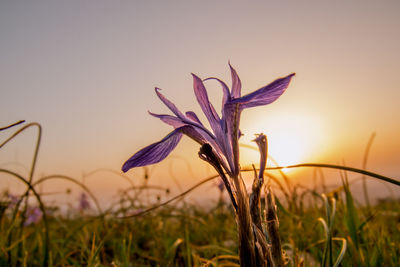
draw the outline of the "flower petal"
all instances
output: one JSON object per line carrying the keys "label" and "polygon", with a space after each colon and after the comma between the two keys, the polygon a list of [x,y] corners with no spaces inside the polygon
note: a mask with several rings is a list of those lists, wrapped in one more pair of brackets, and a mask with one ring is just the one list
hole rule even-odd
{"label": "flower petal", "polygon": [[211,145],[211,146],[215,152],[215,154],[223,168],[229,173],[231,172],[231,167],[228,167],[227,160],[227,158],[223,155],[225,155],[221,150],[220,146],[216,143],[214,139],[210,138],[208,134],[203,130],[202,129],[190,126],[180,127],[182,133],[186,135],[197,142],[202,145],[207,144]]}
{"label": "flower petal", "polygon": [[199,104],[208,120],[210,124],[210,125],[214,132],[218,131],[219,128],[220,130],[220,119],[214,108],[210,102],[208,98],[208,95],[203,83],[201,79],[195,75],[193,73],[194,91]]}
{"label": "flower petal", "polygon": [[211,143],[211,142],[215,144],[215,140],[214,142],[211,138],[210,139],[206,133],[200,129],[196,128],[192,126],[186,125],[188,126],[182,127],[180,129],[181,133],[182,133],[189,137],[201,145],[205,144],[206,143]]}
{"label": "flower petal", "polygon": [[226,104],[227,102],[231,100],[231,95],[228,86],[227,87],[226,83],[219,79],[214,77],[212,77],[204,79],[204,81],[210,80],[214,80],[218,81],[221,85],[223,90],[223,95],[222,106]]}
{"label": "flower petal", "polygon": [[182,119],[184,119],[184,116],[182,112],[180,112],[178,108],[162,94],[159,92],[161,89],[156,87],[155,90],[155,91],[157,95],[164,104],[178,117]]}
{"label": "flower petal", "polygon": [[194,81],[194,89],[196,97],[203,111],[207,118],[214,133],[217,146],[214,146],[219,149],[218,153],[222,153],[222,155],[225,155],[226,159],[229,164],[231,171],[232,169],[232,159],[230,151],[231,149],[226,137],[226,134],[223,129],[225,125],[224,124],[224,120],[221,120],[210,102],[208,98],[207,92],[204,86],[203,82],[200,78],[193,74]]}
{"label": "flower petal", "polygon": [[198,123],[199,125],[203,126],[203,125],[197,116],[193,111],[189,111],[185,113],[187,118],[188,118],[193,121]]}
{"label": "flower petal", "polygon": [[241,108],[248,108],[257,106],[270,104],[280,97],[286,89],[295,73],[293,73],[285,77],[278,79],[274,81],[266,86],[259,89],[251,93],[237,99],[233,99],[232,102],[233,103],[241,104]]}
{"label": "flower petal", "polygon": [[241,82],[239,77],[236,71],[231,65],[229,62],[230,71],[231,69],[232,83],[231,94],[233,98],[239,98],[241,95]]}
{"label": "flower petal", "polygon": [[240,134],[240,130],[238,129],[240,122],[240,115],[242,110],[239,104],[235,104],[230,101],[223,107],[225,116],[225,128],[224,126],[226,147],[228,147],[227,152],[227,156],[229,159],[229,163],[233,173],[237,172],[235,162],[235,158],[238,158],[238,148],[233,148],[239,144],[233,140],[238,139]]}
{"label": "flower petal", "polygon": [[180,118],[169,115],[163,114],[156,114],[149,111],[148,112],[149,114],[157,118],[158,118],[165,123],[174,127],[174,128],[178,128],[183,126],[187,124],[180,119]]}
{"label": "flower petal", "polygon": [[166,158],[179,142],[182,136],[180,129],[181,128],[177,128],[165,137],[160,141],[152,144],[142,149],[136,153],[130,158],[126,161],[122,167],[122,171],[126,172],[130,169],[136,167],[144,166],[160,162],[161,161]]}
{"label": "flower petal", "polygon": [[[200,144],[209,143],[215,148],[218,153],[222,153],[220,146],[216,142],[216,137],[206,129],[198,119],[195,113],[190,111],[186,113],[188,119],[182,120],[180,118],[169,115],[163,114],[157,114],[150,112],[148,113],[151,115],[158,118],[167,124],[173,126],[175,129],[180,128],[180,131],[188,136]],[[191,129],[185,129],[187,128],[193,128]],[[197,118],[197,122],[196,119]]]}

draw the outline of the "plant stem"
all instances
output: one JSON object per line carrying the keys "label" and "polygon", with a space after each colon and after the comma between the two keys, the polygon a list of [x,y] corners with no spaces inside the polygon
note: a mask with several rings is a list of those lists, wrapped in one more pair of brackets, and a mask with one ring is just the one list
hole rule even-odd
{"label": "plant stem", "polygon": [[338,165],[331,164],[313,163],[306,163],[302,164],[299,164],[286,166],[270,167],[266,168],[266,170],[277,170],[287,168],[311,167],[315,167],[328,168],[337,169],[354,172],[362,174],[382,180],[396,185],[400,186],[400,181],[375,173],[361,169],[350,167]]}

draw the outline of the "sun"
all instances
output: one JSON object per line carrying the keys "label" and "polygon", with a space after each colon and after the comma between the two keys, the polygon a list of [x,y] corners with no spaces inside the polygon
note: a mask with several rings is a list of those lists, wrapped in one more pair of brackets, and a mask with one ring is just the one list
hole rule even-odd
{"label": "sun", "polygon": [[[323,140],[324,132],[322,125],[316,117],[303,114],[285,114],[278,117],[271,117],[256,121],[258,122],[248,128],[246,132],[258,133],[262,132],[267,135],[268,141],[268,153],[269,157],[267,165],[271,166],[286,166],[296,164],[303,163],[309,160],[317,154]],[[255,137],[248,134],[247,136],[243,136],[240,141],[242,146],[241,155],[243,160],[242,165],[259,164],[259,155],[256,148],[256,144],[251,140]],[[284,172],[288,172],[294,169],[283,169]]]}

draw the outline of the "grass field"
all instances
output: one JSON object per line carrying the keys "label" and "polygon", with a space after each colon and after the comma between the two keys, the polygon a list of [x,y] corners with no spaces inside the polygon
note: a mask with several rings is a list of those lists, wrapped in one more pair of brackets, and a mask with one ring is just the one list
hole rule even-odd
{"label": "grass field", "polygon": [[[17,179],[27,187],[23,195],[13,195],[8,188],[3,188],[0,200],[0,266],[239,266],[239,234],[237,224],[238,218],[229,200],[226,190],[221,186],[219,199],[211,206],[201,208],[184,198],[199,186],[216,180],[217,175],[207,178],[178,196],[172,196],[167,188],[156,187],[165,193],[166,197],[149,201],[148,197],[154,186],[149,186],[146,175],[133,186],[120,193],[119,199],[102,211],[91,190],[75,178],[59,175],[32,179],[38,154],[41,126],[35,122],[22,127],[1,144],[0,148],[21,132],[30,127],[39,127],[39,136],[31,167],[30,176],[24,177],[8,169],[0,169],[1,173]],[[294,184],[286,174],[280,171],[280,177],[272,175],[267,168],[265,175],[275,197],[276,211],[285,266],[400,266],[400,199],[393,197],[370,204],[361,205],[354,200],[347,176],[348,171],[357,172],[361,175],[369,175],[387,182],[399,185],[398,181],[362,170],[330,165],[337,169],[342,181],[342,186],[327,190],[323,183],[316,182],[309,189]],[[81,187],[82,192],[79,203],[70,203],[69,209],[63,211],[57,206],[43,201],[43,196],[36,190],[40,184],[51,179],[61,179]],[[268,229],[269,215],[263,214],[261,224],[267,242],[273,247],[274,243]],[[261,194],[261,211],[271,211],[266,197],[270,194]]]}
{"label": "grass field", "polygon": [[[0,266],[41,266],[47,256],[49,266],[231,266],[239,265],[238,250],[238,236],[234,213],[230,204],[222,198],[226,192],[221,192],[221,198],[212,208],[200,208],[180,198],[169,205],[162,205],[158,208],[149,212],[144,212],[148,207],[141,199],[145,192],[152,189],[142,185],[138,190],[131,190],[121,195],[121,199],[113,205],[112,210],[99,215],[94,215],[93,200],[86,199],[92,208],[83,204],[80,210],[72,208],[66,212],[60,212],[57,207],[53,207],[44,203],[46,216],[39,214],[38,219],[26,224],[32,214],[30,207],[23,217],[26,207],[23,200],[17,211],[6,191],[3,195],[1,210]],[[325,195],[321,194],[322,187],[311,190],[296,190],[296,185],[289,185],[293,191],[288,191],[285,183],[282,188],[276,187],[274,191],[285,190],[282,199],[276,199],[281,237],[288,266],[334,266],[339,257],[343,266],[398,266],[400,262],[400,234],[398,230],[400,225],[400,206],[399,199],[388,199],[370,207],[356,205],[345,182],[343,187]],[[119,219],[133,213],[134,217]]]}

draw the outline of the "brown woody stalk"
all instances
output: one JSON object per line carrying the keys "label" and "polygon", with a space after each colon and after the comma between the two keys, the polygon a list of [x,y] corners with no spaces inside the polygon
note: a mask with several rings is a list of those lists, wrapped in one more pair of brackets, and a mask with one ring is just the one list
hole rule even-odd
{"label": "brown woody stalk", "polygon": [[279,223],[276,211],[276,208],[273,195],[270,188],[270,185],[267,185],[265,190],[266,214],[266,218],[267,230],[268,234],[271,244],[271,254],[272,260],[274,264],[274,267],[280,267],[284,266],[283,256],[280,237],[279,232]]}
{"label": "brown woody stalk", "polygon": [[272,266],[279,267],[283,266],[282,252],[278,228],[278,224],[275,207],[269,187],[266,190],[266,211],[267,231],[271,244],[269,244],[263,230],[261,206],[261,190],[264,184],[264,172],[266,167],[267,155],[267,137],[263,134],[259,134],[255,140],[260,150],[260,169],[258,175],[256,169],[252,189],[252,194],[248,195],[242,178],[239,173],[236,175],[234,174],[228,179],[210,145],[206,144],[202,146],[199,153],[199,157],[212,165],[221,177],[226,187],[232,203],[235,213],[239,236],[239,254],[241,266],[259,266],[263,267]]}
{"label": "brown woody stalk", "polygon": [[272,266],[272,261],[269,246],[263,232],[262,222],[261,215],[261,190],[263,186],[264,178],[264,171],[266,166],[268,145],[267,144],[267,137],[263,134],[259,134],[255,140],[259,148],[260,154],[260,169],[257,177],[257,172],[254,166],[253,167],[255,175],[252,187],[252,193],[250,197],[250,207],[251,215],[253,222],[253,230],[255,234],[256,238],[257,254],[257,266]]}

